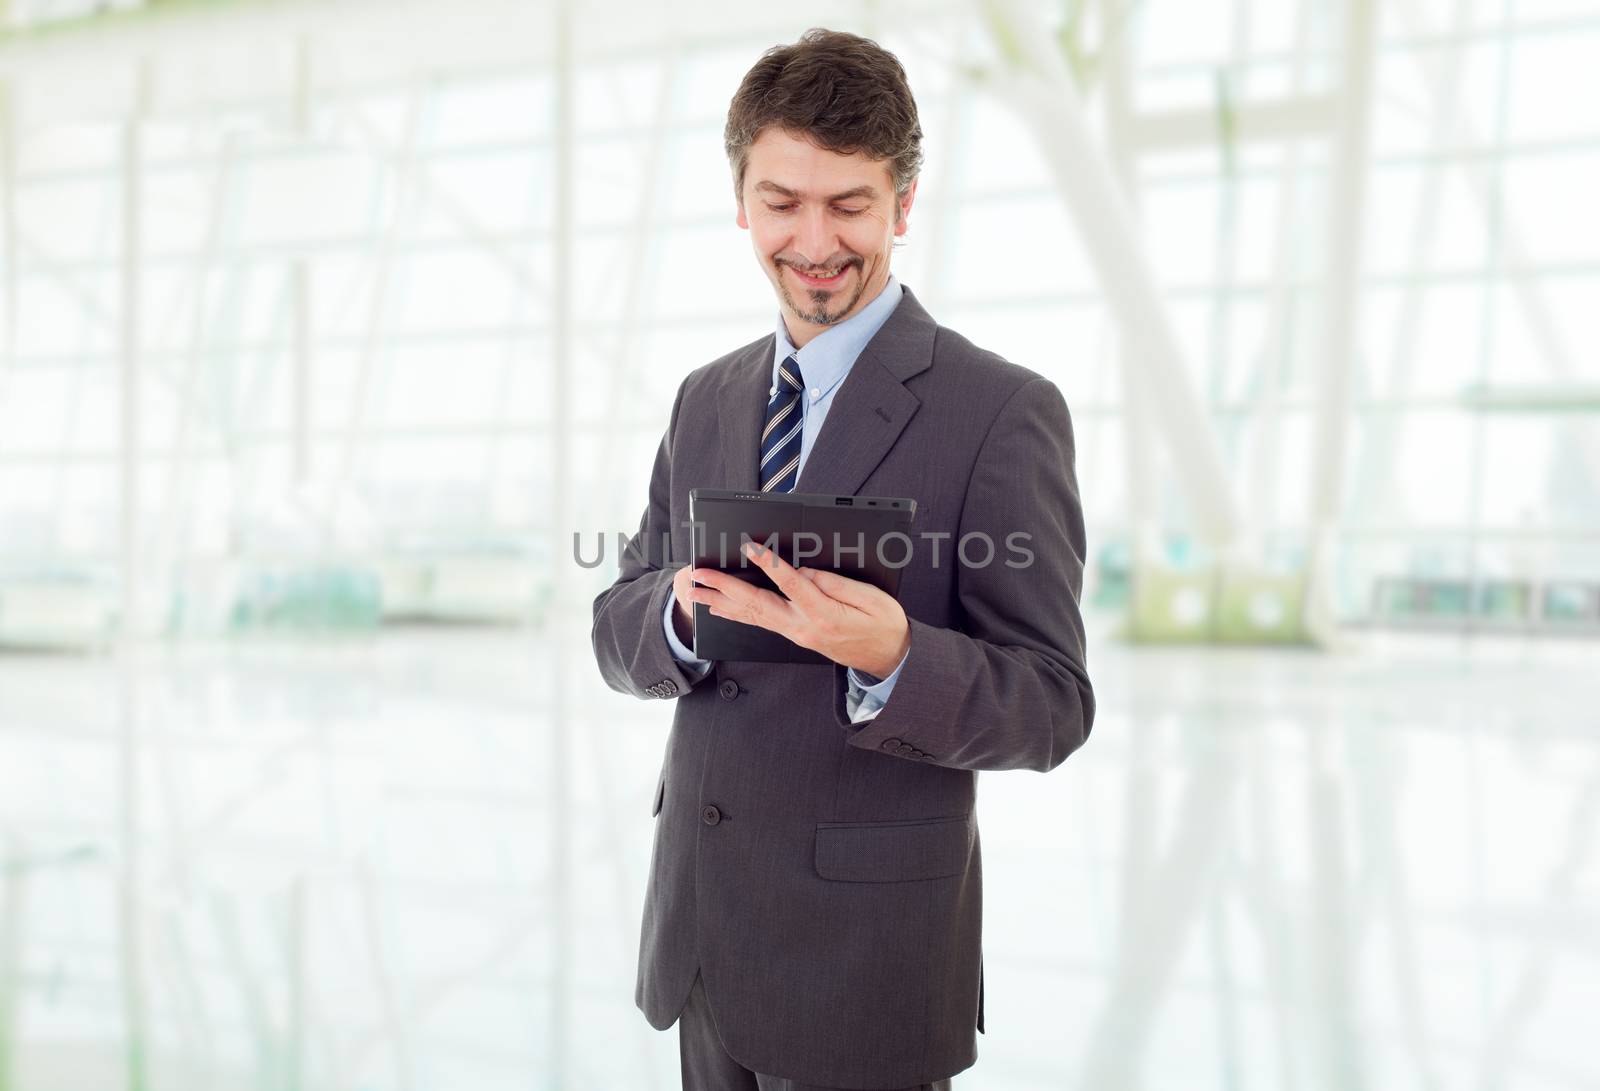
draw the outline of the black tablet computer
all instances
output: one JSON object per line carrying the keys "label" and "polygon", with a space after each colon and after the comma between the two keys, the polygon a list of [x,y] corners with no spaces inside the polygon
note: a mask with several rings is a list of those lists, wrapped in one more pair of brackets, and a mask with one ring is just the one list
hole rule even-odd
{"label": "black tablet computer", "polygon": [[[911,559],[913,545],[908,531],[917,507],[914,499],[693,488],[689,493],[693,541],[693,566],[715,568],[781,594],[760,564],[743,555],[743,543],[752,539],[770,547],[789,564],[827,570],[870,583],[892,595],[897,595],[901,572]],[[694,603],[694,653],[700,659],[770,662],[827,663],[829,659],[770,630],[712,615],[703,603]]]}

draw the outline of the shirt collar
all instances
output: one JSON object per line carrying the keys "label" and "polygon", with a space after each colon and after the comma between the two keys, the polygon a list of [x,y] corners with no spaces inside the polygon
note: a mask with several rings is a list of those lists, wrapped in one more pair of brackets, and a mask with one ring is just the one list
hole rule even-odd
{"label": "shirt collar", "polygon": [[903,290],[892,273],[883,289],[868,305],[839,325],[828,327],[797,351],[791,343],[780,310],[777,322],[771,387],[778,386],[778,366],[791,355],[797,356],[808,392],[814,390],[819,398],[827,395],[845,376],[866,345],[885,323],[900,301]]}

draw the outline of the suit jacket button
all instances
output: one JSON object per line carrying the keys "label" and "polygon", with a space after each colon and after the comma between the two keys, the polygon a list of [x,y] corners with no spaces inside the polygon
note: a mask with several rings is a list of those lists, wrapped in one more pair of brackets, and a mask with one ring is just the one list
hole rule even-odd
{"label": "suit jacket button", "polygon": [[909,744],[902,743],[896,750],[896,754],[907,755],[913,754],[916,749]]}
{"label": "suit jacket button", "polygon": [[715,826],[719,824],[722,819],[721,811],[714,805],[707,804],[702,811],[702,821],[709,826]]}
{"label": "suit jacket button", "polygon": [[898,738],[891,738],[885,740],[880,744],[880,748],[887,751],[893,751],[903,744]]}
{"label": "suit jacket button", "polygon": [[739,687],[736,681],[729,679],[725,679],[721,684],[719,688],[720,695],[726,700],[732,701],[736,699],[739,693]]}

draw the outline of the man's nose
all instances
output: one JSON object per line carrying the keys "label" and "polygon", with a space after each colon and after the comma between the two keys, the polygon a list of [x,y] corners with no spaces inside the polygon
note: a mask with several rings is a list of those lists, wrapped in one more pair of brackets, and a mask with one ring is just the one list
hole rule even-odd
{"label": "man's nose", "polygon": [[826,210],[814,209],[803,214],[795,238],[795,247],[802,257],[814,267],[824,266],[836,251],[836,236]]}

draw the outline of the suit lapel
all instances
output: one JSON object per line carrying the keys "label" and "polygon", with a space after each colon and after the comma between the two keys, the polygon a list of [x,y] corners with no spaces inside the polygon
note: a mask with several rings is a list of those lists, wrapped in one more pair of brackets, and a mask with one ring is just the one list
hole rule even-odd
{"label": "suit lapel", "polygon": [[[891,449],[921,403],[903,383],[931,365],[936,325],[907,287],[898,306],[851,367],[837,392],[796,484],[796,491],[853,495]],[[759,437],[770,387],[773,337],[760,341],[736,367],[718,393],[724,467],[729,489],[750,490],[758,488]]]}
{"label": "suit lapel", "polygon": [[718,426],[720,431],[726,488],[743,491],[758,489],[759,438],[769,394],[775,335],[769,335],[750,348],[730,371],[718,393]]}

